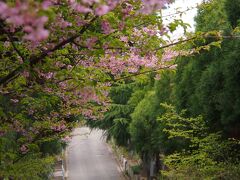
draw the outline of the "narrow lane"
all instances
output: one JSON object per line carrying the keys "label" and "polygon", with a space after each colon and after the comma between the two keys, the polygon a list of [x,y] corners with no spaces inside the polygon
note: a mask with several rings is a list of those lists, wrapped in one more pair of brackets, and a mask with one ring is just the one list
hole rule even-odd
{"label": "narrow lane", "polygon": [[78,128],[74,130],[73,135],[74,135],[68,147],[67,152],[67,159],[68,179],[71,180],[121,180],[121,176],[116,162],[112,154],[109,150],[102,136],[102,131],[98,130],[93,130],[90,134],[90,129],[86,127],[81,127],[83,128]]}

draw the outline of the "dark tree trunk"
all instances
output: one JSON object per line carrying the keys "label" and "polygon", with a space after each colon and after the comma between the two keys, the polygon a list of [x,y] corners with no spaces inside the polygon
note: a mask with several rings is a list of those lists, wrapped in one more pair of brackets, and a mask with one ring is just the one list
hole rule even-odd
{"label": "dark tree trunk", "polygon": [[160,161],[160,157],[159,153],[156,153],[155,158],[156,158],[155,161],[155,172],[156,174],[159,173],[161,166]]}

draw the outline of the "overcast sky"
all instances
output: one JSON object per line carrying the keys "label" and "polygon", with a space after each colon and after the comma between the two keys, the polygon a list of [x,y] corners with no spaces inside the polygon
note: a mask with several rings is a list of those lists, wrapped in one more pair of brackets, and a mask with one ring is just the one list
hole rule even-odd
{"label": "overcast sky", "polygon": [[[192,10],[190,10],[186,11],[182,16],[183,21],[191,25],[191,28],[188,29],[188,31],[194,31],[194,17],[196,16],[197,12],[197,8],[193,8],[195,7],[199,4],[201,4],[203,0],[175,0],[175,3],[171,4],[168,9],[163,10],[164,24],[168,24],[170,22],[175,18],[180,18],[179,14],[177,15],[172,16],[168,16],[168,15],[176,13],[177,9],[179,11],[184,11],[188,9],[188,8]],[[174,39],[178,37],[183,35],[183,31],[182,29],[178,29],[177,31],[172,34],[172,38]],[[167,17],[164,17],[165,16]]]}

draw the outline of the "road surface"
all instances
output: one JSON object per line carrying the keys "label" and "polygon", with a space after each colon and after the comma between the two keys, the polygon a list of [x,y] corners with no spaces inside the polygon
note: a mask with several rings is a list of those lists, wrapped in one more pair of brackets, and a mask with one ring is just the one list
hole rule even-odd
{"label": "road surface", "polygon": [[121,180],[121,174],[118,168],[117,162],[115,160],[112,153],[109,150],[102,136],[102,131],[94,130],[90,133],[90,128],[85,127],[75,129],[73,133],[73,137],[67,149],[67,163],[68,179],[71,180]]}

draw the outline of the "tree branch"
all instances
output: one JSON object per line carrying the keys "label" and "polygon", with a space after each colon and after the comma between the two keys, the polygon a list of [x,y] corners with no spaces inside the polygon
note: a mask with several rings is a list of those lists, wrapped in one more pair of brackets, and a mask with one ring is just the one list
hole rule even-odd
{"label": "tree branch", "polygon": [[[51,53],[56,51],[57,50],[61,48],[69,43],[73,42],[73,41],[86,31],[93,21],[94,22],[97,18],[98,17],[94,17],[93,19],[80,30],[80,32],[75,35],[71,37],[66,40],[65,40],[58,44],[54,47],[51,49],[44,51],[39,55],[35,56],[32,56],[29,61],[30,61],[30,65],[33,66],[38,63],[47,56]],[[3,76],[0,80],[0,85],[7,84],[14,79],[23,71],[24,67],[25,66],[21,65],[14,70],[4,77]]]}
{"label": "tree branch", "polygon": [[25,58],[24,57],[20,50],[18,49],[14,41],[15,41],[14,36],[13,38],[13,34],[12,34],[6,30],[4,28],[4,22],[1,21],[0,24],[1,32],[7,35],[7,37],[6,39],[3,39],[3,41],[7,41],[5,40],[8,38],[14,49],[21,58],[23,62]]}
{"label": "tree branch", "polygon": [[25,59],[23,55],[19,49],[17,47],[11,34],[7,32],[6,33],[7,35],[9,40],[11,43],[14,49],[21,58],[24,63]]}
{"label": "tree branch", "polygon": [[145,71],[137,73],[122,77],[112,80],[108,81],[109,82],[113,82],[111,81],[116,82],[122,80],[123,80],[133,77],[138,76],[143,74],[147,74],[152,72],[156,72],[161,70],[171,68],[174,64],[167,66],[158,68],[156,69]]}

